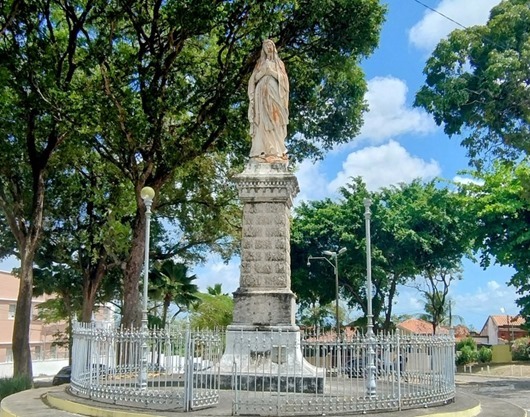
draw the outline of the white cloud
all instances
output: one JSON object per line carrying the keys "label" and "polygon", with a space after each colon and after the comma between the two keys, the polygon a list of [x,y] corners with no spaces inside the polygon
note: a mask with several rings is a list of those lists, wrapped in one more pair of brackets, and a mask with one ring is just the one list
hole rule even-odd
{"label": "white cloud", "polygon": [[296,206],[300,201],[319,200],[329,196],[327,189],[327,180],[322,170],[322,165],[320,161],[314,162],[305,159],[298,167],[295,173],[299,184],[300,192],[294,201]]}
{"label": "white cloud", "polygon": [[453,30],[462,27],[449,19],[451,19],[466,27],[477,25],[482,25],[487,22],[491,8],[500,3],[500,0],[442,0],[435,9],[440,13],[437,13],[431,10],[427,10],[421,20],[409,30],[409,40],[414,46],[427,52],[431,52],[440,40],[445,37]]}
{"label": "white cloud", "polygon": [[487,282],[485,287],[478,286],[473,292],[463,292],[452,296],[455,301],[455,309],[457,313],[463,316],[481,313],[485,320],[489,315],[501,314],[501,308],[505,308],[514,314],[518,311],[514,301],[517,297],[515,289],[497,281],[493,280]]}
{"label": "white cloud", "polygon": [[239,257],[232,258],[229,263],[225,263],[216,255],[212,255],[205,265],[195,267],[193,273],[197,275],[197,283],[200,291],[205,292],[208,286],[213,286],[218,283],[222,284],[222,289],[223,293],[232,293],[239,287],[240,261]]}
{"label": "white cloud", "polygon": [[408,133],[421,134],[426,134],[434,131],[436,126],[432,118],[425,111],[407,106],[406,99],[407,99],[408,87],[404,81],[390,76],[385,77],[376,77],[368,81],[368,89],[365,98],[370,110],[364,115],[364,123],[358,139],[364,139],[372,143],[381,143],[391,138]]}
{"label": "white cloud", "polygon": [[459,175],[458,175],[452,178],[455,183],[466,185],[470,184],[483,185],[484,183],[484,181],[468,177],[464,177]]}
{"label": "white cloud", "polygon": [[495,291],[497,291],[500,287],[501,289],[501,285],[495,281],[490,281],[487,284],[487,286],[488,290]]}
{"label": "white cloud", "polygon": [[436,177],[441,173],[441,169],[437,161],[432,160],[428,162],[412,155],[398,143],[392,140],[388,143],[380,146],[368,147],[356,151],[349,154],[345,162],[343,162],[342,169],[328,186],[328,192],[335,192],[339,187],[343,186],[349,182],[351,177],[361,176],[369,189],[374,190],[387,186],[404,182],[407,183],[417,178],[430,179]]}

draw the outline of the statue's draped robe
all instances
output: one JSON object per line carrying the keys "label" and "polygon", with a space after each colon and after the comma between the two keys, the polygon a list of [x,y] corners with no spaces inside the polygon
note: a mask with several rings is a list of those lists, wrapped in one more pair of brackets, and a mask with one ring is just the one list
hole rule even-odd
{"label": "statue's draped robe", "polygon": [[263,68],[256,68],[249,82],[249,97],[251,97],[251,108],[249,108],[252,118],[251,128],[252,142],[250,157],[264,157],[269,156],[284,157],[287,152],[284,142],[287,134],[289,85],[287,75],[283,64],[280,60],[274,61],[266,60],[260,67],[268,66],[277,75],[278,79],[273,75],[265,73],[259,80],[255,79]]}

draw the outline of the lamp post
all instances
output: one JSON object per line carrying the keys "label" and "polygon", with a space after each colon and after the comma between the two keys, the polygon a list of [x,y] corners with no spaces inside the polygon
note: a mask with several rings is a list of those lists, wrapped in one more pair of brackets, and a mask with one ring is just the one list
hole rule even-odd
{"label": "lamp post", "polygon": [[370,397],[375,397],[376,393],[376,380],[375,376],[376,372],[375,359],[373,326],[372,299],[371,259],[371,244],[370,227],[371,213],[370,209],[371,201],[368,197],[363,200],[365,208],[365,223],[366,245],[366,256],[367,274],[366,285],[367,307],[367,326],[368,348],[368,366],[367,395]]}
{"label": "lamp post", "polygon": [[[309,256],[307,263],[310,267],[310,260],[317,259],[324,260],[328,262],[333,268],[335,277],[335,307],[336,329],[336,337],[337,365],[337,370],[340,371],[341,365],[339,350],[340,332],[339,305],[339,282],[338,278],[339,274],[338,269],[338,256],[344,253],[347,249],[343,247],[337,252],[329,251],[327,250],[322,253],[328,257],[317,257]],[[330,257],[334,262],[332,262],[329,258]]]}
{"label": "lamp post", "polygon": [[140,194],[146,209],[145,213],[146,217],[145,234],[144,270],[143,283],[143,303],[141,329],[142,335],[142,356],[140,365],[139,380],[140,389],[147,389],[147,370],[148,348],[147,342],[148,332],[148,285],[149,263],[150,224],[152,203],[155,196],[155,192],[153,188],[149,187],[143,187]]}

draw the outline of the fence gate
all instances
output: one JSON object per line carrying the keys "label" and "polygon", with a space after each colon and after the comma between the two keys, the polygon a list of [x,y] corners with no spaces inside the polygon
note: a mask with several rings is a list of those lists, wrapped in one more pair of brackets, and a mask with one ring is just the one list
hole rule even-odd
{"label": "fence gate", "polygon": [[217,405],[219,402],[219,369],[218,365],[223,353],[223,346],[221,336],[216,332],[188,332],[185,358],[188,358],[185,368],[184,401],[184,411],[190,411]]}

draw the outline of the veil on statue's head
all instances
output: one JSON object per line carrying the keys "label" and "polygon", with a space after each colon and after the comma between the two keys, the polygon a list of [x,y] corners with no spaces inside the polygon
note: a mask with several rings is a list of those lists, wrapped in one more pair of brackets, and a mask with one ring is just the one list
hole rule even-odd
{"label": "veil on statue's head", "polygon": [[266,45],[268,44],[272,44],[273,48],[273,57],[274,61],[276,61],[280,60],[275,43],[272,39],[265,39],[262,43],[261,53],[260,56],[259,63],[260,63],[266,60],[267,56],[265,49]]}

